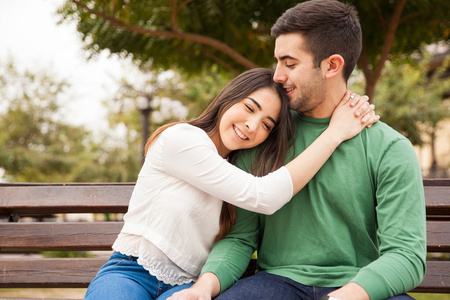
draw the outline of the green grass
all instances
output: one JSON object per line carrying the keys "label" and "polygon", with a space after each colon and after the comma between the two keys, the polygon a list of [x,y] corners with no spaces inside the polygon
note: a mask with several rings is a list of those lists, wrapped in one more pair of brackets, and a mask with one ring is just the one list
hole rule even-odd
{"label": "green grass", "polygon": [[12,288],[7,289],[0,289],[0,299],[13,297],[18,298],[51,298],[62,299],[60,298],[69,299],[82,299],[87,289],[69,288],[68,289],[44,288],[40,289],[36,288],[18,288],[16,289]]}
{"label": "green grass", "polygon": [[93,257],[93,254],[89,252],[85,251],[43,251],[39,253],[44,257],[47,258],[75,258],[82,257],[86,258]]}
{"label": "green grass", "polygon": [[450,300],[450,294],[434,294],[416,293],[409,293],[410,296],[417,300]]}

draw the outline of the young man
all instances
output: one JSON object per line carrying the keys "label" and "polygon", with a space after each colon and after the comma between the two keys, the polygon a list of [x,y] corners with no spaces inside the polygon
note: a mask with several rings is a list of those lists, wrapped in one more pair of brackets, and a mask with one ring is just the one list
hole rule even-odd
{"label": "young man", "polygon": [[[318,299],[326,295],[339,299],[412,299],[404,293],[419,285],[424,276],[426,249],[425,208],[421,172],[416,155],[409,141],[384,123],[378,122],[371,128],[364,130],[354,138],[340,145],[315,177],[280,210],[268,217],[238,209],[236,223],[227,237],[216,243],[202,271],[202,275],[193,287],[169,299],[209,299],[223,292],[217,299]],[[277,63],[274,79],[282,84],[290,97],[297,130],[293,152],[300,153],[327,128],[331,114],[346,90],[346,83],[361,52],[361,31],[356,12],[352,7],[333,0],[313,0],[299,4],[284,13],[272,28],[272,35],[276,37],[275,56]],[[242,275],[254,250],[258,251],[258,273],[234,284]],[[248,170],[254,152],[246,152],[237,164]]]}

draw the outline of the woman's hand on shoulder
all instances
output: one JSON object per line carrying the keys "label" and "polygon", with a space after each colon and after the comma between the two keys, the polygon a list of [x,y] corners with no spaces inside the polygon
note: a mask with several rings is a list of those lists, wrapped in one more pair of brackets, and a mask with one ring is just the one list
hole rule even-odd
{"label": "woman's hand on shoulder", "polygon": [[[375,114],[375,105],[369,103],[369,97],[365,95],[361,96],[357,94],[352,93],[351,91],[347,91],[343,98],[341,99],[341,103],[344,102],[344,103],[348,102],[349,105],[356,108],[355,115],[356,118],[361,118],[361,122],[368,128],[369,128],[380,119],[380,116]],[[348,100],[346,99],[348,95]]]}
{"label": "woman's hand on shoulder", "polygon": [[376,115],[374,110],[375,106],[369,103],[369,98],[366,96],[361,96],[347,91],[333,112],[329,128],[331,130],[343,141],[351,138],[355,136],[359,133],[366,127],[370,128],[375,123],[381,118],[377,115]]}

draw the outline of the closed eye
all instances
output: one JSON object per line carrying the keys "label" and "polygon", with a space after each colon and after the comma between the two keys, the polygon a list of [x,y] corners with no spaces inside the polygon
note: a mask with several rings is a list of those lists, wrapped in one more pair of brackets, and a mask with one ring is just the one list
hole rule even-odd
{"label": "closed eye", "polygon": [[263,126],[264,126],[266,130],[271,131],[272,129],[272,127],[267,123],[263,122]]}
{"label": "closed eye", "polygon": [[250,105],[246,104],[244,104],[247,110],[248,110],[253,113],[254,111],[254,110]]}

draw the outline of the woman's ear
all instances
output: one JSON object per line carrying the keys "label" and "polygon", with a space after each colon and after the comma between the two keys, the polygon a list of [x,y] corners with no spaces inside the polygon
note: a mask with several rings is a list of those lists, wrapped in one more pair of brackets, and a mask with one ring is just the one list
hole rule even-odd
{"label": "woman's ear", "polygon": [[339,74],[343,75],[342,74],[345,62],[342,56],[337,54],[334,54],[323,60],[322,63],[323,70],[325,73],[325,78],[329,79],[330,78],[337,76]]}

